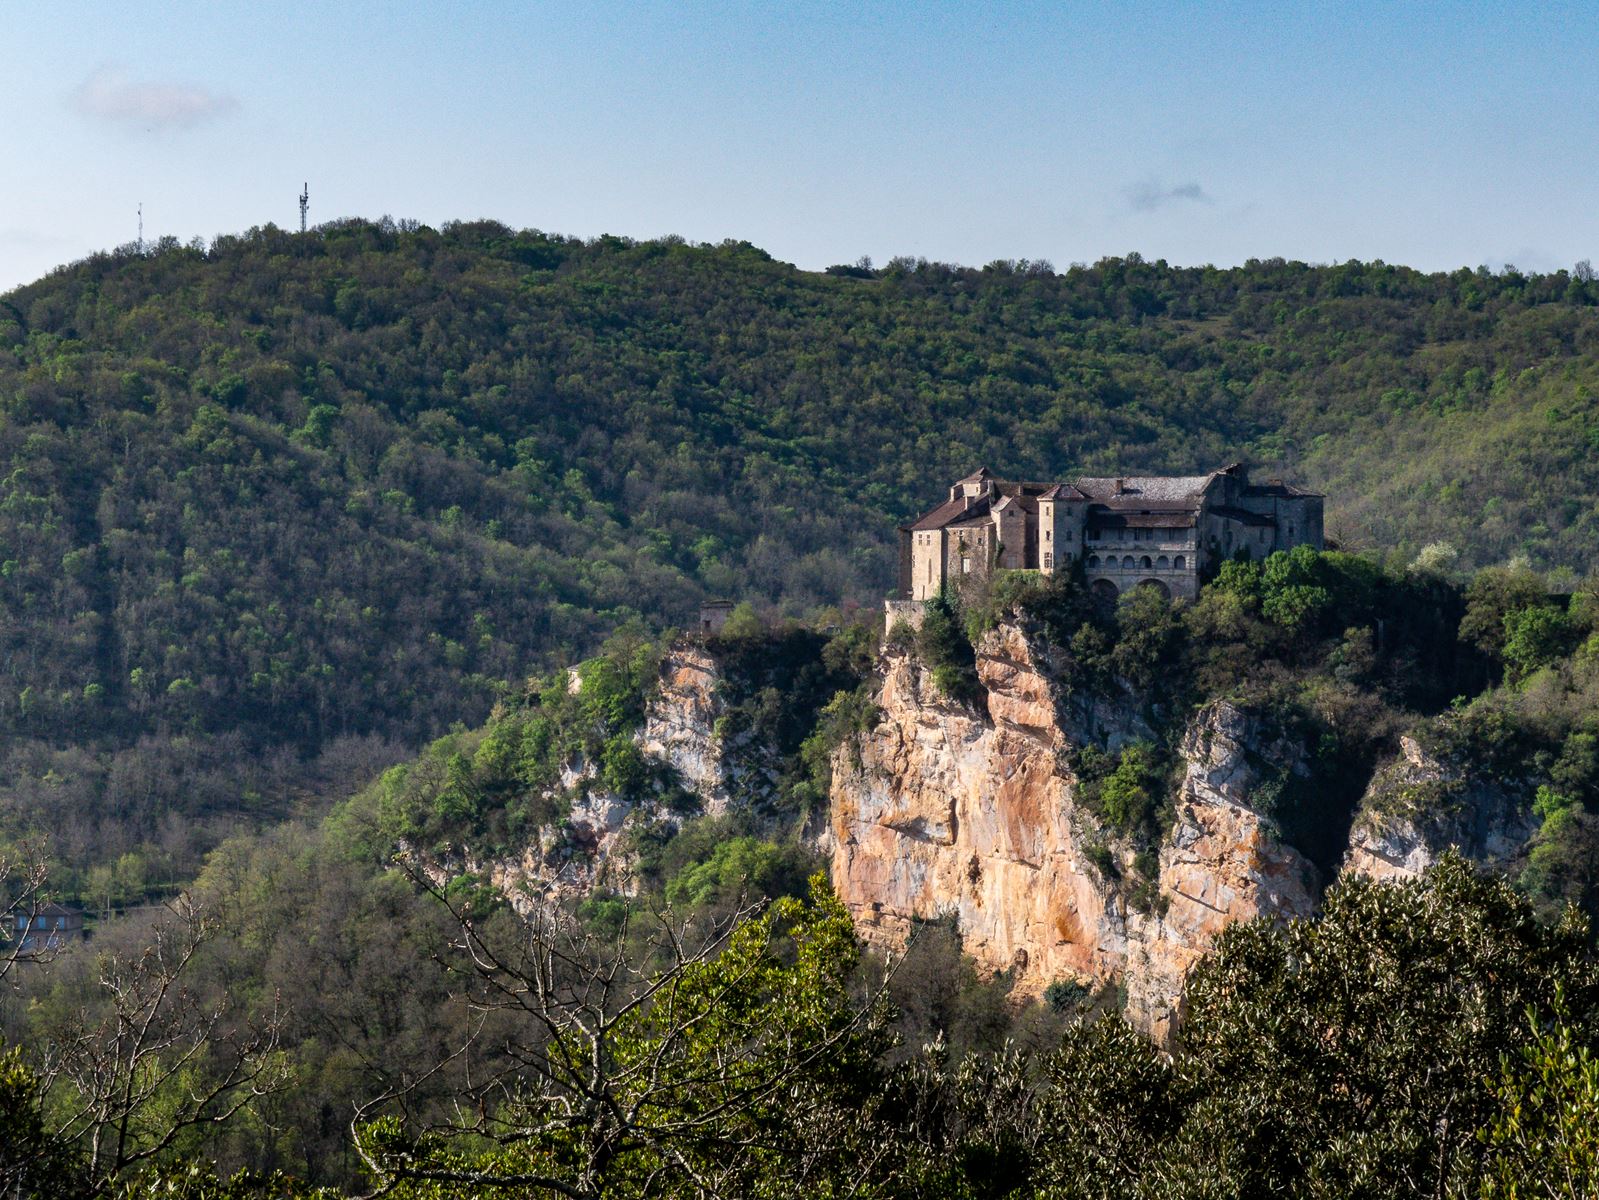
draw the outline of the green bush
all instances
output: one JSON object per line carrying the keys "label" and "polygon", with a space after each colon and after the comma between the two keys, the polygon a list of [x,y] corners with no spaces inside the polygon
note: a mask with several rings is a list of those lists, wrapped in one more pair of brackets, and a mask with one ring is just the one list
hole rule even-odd
{"label": "green bush", "polygon": [[1058,1013],[1067,1013],[1079,1008],[1089,999],[1091,992],[1087,986],[1075,979],[1057,979],[1047,986],[1043,994],[1044,1001],[1051,1010]]}
{"label": "green bush", "polygon": [[939,690],[955,702],[973,704],[983,697],[982,686],[977,676],[973,646],[967,634],[955,601],[947,591],[927,602],[922,625],[918,633],[917,646],[921,661],[928,667]]}
{"label": "green bush", "polygon": [[1160,775],[1153,747],[1146,743],[1133,743],[1124,748],[1119,755],[1116,767],[1103,778],[1092,791],[1092,804],[1105,822],[1120,832],[1129,833],[1144,829],[1153,817],[1160,798]]}
{"label": "green bush", "polygon": [[1567,614],[1551,606],[1541,604],[1508,612],[1503,619],[1504,635],[1501,653],[1505,663],[1507,682],[1516,682],[1570,652],[1575,641],[1576,629]]}
{"label": "green bush", "polygon": [[796,845],[783,845],[749,836],[740,836],[716,845],[707,858],[686,866],[666,883],[665,896],[671,904],[698,908],[747,900],[803,895],[812,865],[807,854]]}

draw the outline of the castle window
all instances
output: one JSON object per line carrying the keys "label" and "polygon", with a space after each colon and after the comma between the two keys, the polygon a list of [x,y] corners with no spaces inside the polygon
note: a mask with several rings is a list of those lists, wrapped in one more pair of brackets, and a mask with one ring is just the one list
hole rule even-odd
{"label": "castle window", "polygon": [[1069,543],[1074,540],[1074,535],[1072,530],[1067,530],[1065,540]]}
{"label": "castle window", "polygon": [[1052,541],[1052,531],[1047,529],[1045,531],[1045,541]]}
{"label": "castle window", "polygon": [[1163,555],[1156,560],[1156,566],[1160,569],[1168,569],[1169,563],[1167,556]]}
{"label": "castle window", "polygon": [[1185,556],[1179,555],[1173,560],[1173,565],[1176,570],[1186,570],[1186,561]]}
{"label": "castle window", "polygon": [[1090,568],[1098,568],[1100,565],[1100,560],[1098,555],[1090,555],[1087,564]]}
{"label": "castle window", "polygon": [[963,574],[969,574],[971,570],[971,559],[966,556],[962,556],[961,561],[961,570]]}
{"label": "castle window", "polygon": [[1046,551],[1043,556],[1043,567],[1047,570],[1052,570],[1054,565],[1054,558],[1053,553]]}
{"label": "castle window", "polygon": [[1126,555],[1122,561],[1122,567],[1129,570],[1133,569],[1135,565],[1135,559],[1130,555]]}
{"label": "castle window", "polygon": [[1152,569],[1152,561],[1149,555],[1144,555],[1140,561],[1140,566],[1144,569]]}

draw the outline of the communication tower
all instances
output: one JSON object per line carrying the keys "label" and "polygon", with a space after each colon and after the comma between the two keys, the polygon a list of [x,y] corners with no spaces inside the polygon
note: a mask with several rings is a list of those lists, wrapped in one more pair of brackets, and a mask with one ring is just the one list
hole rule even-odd
{"label": "communication tower", "polygon": [[302,192],[299,197],[300,223],[300,233],[305,234],[307,226],[307,215],[309,203],[308,182],[303,185]]}
{"label": "communication tower", "polygon": [[144,251],[143,234],[142,207],[142,201],[138,206],[138,228],[137,249],[138,253],[142,255]]}

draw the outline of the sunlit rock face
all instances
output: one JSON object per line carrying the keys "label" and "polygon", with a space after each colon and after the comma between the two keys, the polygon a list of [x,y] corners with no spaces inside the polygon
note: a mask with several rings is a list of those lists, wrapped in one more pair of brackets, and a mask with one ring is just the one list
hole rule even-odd
{"label": "sunlit rock face", "polygon": [[1503,865],[1516,856],[1536,830],[1536,820],[1523,801],[1502,785],[1478,779],[1428,752],[1413,736],[1400,737],[1400,756],[1375,772],[1358,807],[1341,873],[1385,880],[1417,877],[1452,848],[1485,865]]}
{"label": "sunlit rock face", "polygon": [[684,786],[697,795],[708,814],[725,814],[729,802],[723,744],[716,733],[716,723],[724,708],[717,694],[720,674],[716,661],[703,647],[687,643],[677,646],[663,659],[659,689],[649,703],[639,743],[644,754],[673,768]]}
{"label": "sunlit rock face", "polygon": [[1228,704],[1211,705],[1195,716],[1182,742],[1184,769],[1173,825],[1161,849],[1156,898],[1141,912],[1094,863],[1092,848],[1127,867],[1132,856],[1077,803],[1069,750],[1091,737],[1114,748],[1149,733],[1133,705],[1060,696],[1039,639],[1017,625],[1004,625],[984,637],[977,666],[988,697],[979,710],[949,703],[912,658],[888,656],[878,699],[883,719],[871,733],[839,750],[834,763],[830,837],[834,883],[868,939],[900,943],[918,918],[955,916],[967,951],[989,970],[1011,970],[1020,994],[1038,994],[1054,979],[1123,983],[1130,1018],[1162,1037],[1173,1028],[1188,971],[1229,922],[1264,915],[1287,917],[1312,911],[1315,872],[1298,852],[1274,839],[1268,822],[1249,805],[1250,790],[1260,781],[1255,763],[1283,764],[1296,748],[1267,743],[1256,723]]}

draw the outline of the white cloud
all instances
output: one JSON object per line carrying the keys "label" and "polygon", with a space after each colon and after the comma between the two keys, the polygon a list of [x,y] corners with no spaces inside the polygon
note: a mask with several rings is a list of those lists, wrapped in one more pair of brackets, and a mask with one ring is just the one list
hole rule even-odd
{"label": "white cloud", "polygon": [[131,80],[123,69],[113,66],[103,66],[91,74],[70,96],[70,106],[79,114],[99,120],[129,126],[142,126],[148,130],[160,128],[187,128],[237,109],[239,103],[231,95],[191,84]]}
{"label": "white cloud", "polygon": [[1151,212],[1174,202],[1189,201],[1213,205],[1214,199],[1207,194],[1198,182],[1191,181],[1168,187],[1157,180],[1150,179],[1128,187],[1125,192],[1129,206],[1134,212]]}

